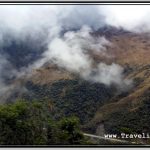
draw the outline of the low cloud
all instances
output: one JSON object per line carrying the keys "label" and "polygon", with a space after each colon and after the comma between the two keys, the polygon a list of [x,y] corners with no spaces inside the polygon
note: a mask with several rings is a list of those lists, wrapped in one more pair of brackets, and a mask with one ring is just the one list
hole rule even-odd
{"label": "low cloud", "polygon": [[111,43],[103,37],[95,37],[91,35],[92,31],[91,27],[83,26],[80,30],[76,31],[70,31],[65,33],[63,37],[57,37],[55,38],[51,41],[50,42],[48,46],[48,50],[43,55],[45,60],[50,60],[55,64],[56,64],[60,67],[62,67],[73,73],[77,73],[83,78],[90,81],[95,82],[102,83],[109,86],[109,85],[114,84],[115,84],[121,87],[126,86],[130,84],[130,80],[124,80],[123,72],[123,68],[117,64],[112,63],[111,65],[108,65],[103,62],[98,64],[94,61],[93,57],[90,51],[95,51],[100,53],[98,55],[103,54],[107,55],[107,52],[105,50],[105,46],[111,45]]}
{"label": "low cloud", "polygon": [[[123,68],[119,65],[114,63],[110,64],[105,64],[104,62],[96,63],[91,54],[94,53],[98,53],[101,55],[109,56],[106,50],[106,46],[110,46],[112,43],[102,36],[97,37],[91,35],[91,33],[106,25],[111,25],[117,27],[121,27],[126,30],[130,30],[132,32],[149,32],[150,30],[149,26],[150,6],[127,6],[115,5],[111,6],[105,5],[55,5],[17,5],[7,6],[1,5],[0,8],[0,69],[1,73],[0,78],[0,91],[5,91],[10,84],[8,83],[9,79],[16,78],[16,79],[24,75],[28,75],[34,69],[39,68],[43,65],[48,62],[57,64],[60,67],[62,67],[71,72],[78,74],[83,78],[90,81],[102,83],[106,85],[116,84],[123,87],[128,86],[131,82],[130,80],[124,79]],[[19,68],[16,62],[13,60],[18,60]],[[16,48],[12,43],[16,42]],[[18,58],[13,54],[17,54]]]}

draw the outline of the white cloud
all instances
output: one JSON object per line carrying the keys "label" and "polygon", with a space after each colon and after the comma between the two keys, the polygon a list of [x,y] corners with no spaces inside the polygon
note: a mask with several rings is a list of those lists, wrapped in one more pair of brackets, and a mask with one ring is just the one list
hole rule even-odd
{"label": "white cloud", "polygon": [[[44,63],[48,61],[52,61],[56,63],[61,67],[63,67],[70,71],[80,74],[84,78],[109,85],[112,83],[119,84],[124,84],[129,81],[123,80],[122,68],[116,64],[107,65],[102,62],[93,69],[93,63],[95,63],[93,59],[89,54],[90,50],[96,51],[101,54],[105,53],[105,45],[111,44],[108,40],[103,37],[93,37],[89,34],[94,30],[96,30],[106,24],[124,28],[131,31],[139,31],[141,32],[150,31],[150,5],[101,5],[103,6],[97,5],[57,5],[12,5],[8,6],[2,5],[0,7],[0,47],[2,47],[3,43],[6,42],[4,36],[10,36],[19,40],[24,40],[29,35],[35,40],[42,39],[44,43],[47,43],[48,47],[42,55],[43,58],[31,64],[26,68],[22,67],[20,74],[17,69],[16,72],[20,75],[24,74],[33,68],[41,67]],[[0,60],[0,67],[4,66]],[[95,72],[95,75],[92,73]]]}
{"label": "white cloud", "polygon": [[[125,29],[133,31],[150,31],[150,26],[149,28],[150,20],[150,5],[112,5],[108,6],[104,6],[105,10],[106,22],[107,23],[114,26],[118,27],[120,26],[124,28]],[[141,28],[142,26],[143,28],[143,29]],[[144,24],[144,28],[143,26]]]}
{"label": "white cloud", "polygon": [[62,67],[72,72],[77,73],[83,78],[90,81],[95,82],[104,83],[102,84],[108,85],[115,84],[121,87],[122,86],[126,86],[128,81],[126,82],[124,79],[123,72],[123,68],[120,66],[116,64],[107,65],[104,63],[100,63],[98,64],[94,67],[95,62],[90,52],[91,51],[98,51],[100,55],[105,49],[105,45],[110,45],[110,42],[103,37],[95,37],[90,34],[91,31],[92,33],[92,29],[86,26],[84,26],[78,31],[69,31],[65,33],[63,37],[57,37],[50,41],[49,44],[48,49],[44,54],[44,58],[43,58],[45,61],[50,60],[52,61],[60,67]]}

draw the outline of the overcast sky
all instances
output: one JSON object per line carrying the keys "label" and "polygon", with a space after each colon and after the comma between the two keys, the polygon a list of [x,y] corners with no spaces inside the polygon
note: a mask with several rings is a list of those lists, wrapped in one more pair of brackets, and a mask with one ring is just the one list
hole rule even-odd
{"label": "overcast sky", "polygon": [[[104,37],[95,38],[91,36],[90,32],[98,29],[103,26],[107,25],[111,25],[117,27],[121,27],[127,30],[135,32],[150,32],[150,5],[0,5],[0,48],[3,48],[3,44],[10,44],[9,37],[14,38],[19,41],[24,41],[30,34],[30,39],[35,41],[40,38],[40,41],[47,44],[46,48],[41,55],[42,59],[37,60],[31,64],[26,68],[22,67],[21,71],[16,68],[14,68],[7,56],[0,53],[0,68],[1,72],[6,72],[7,75],[12,74],[17,77],[33,69],[39,68],[46,62],[50,61],[56,64],[60,67],[62,67],[71,72],[79,74],[83,78],[90,81],[94,82],[103,83],[109,86],[114,83],[120,86],[125,86],[130,84],[132,82],[129,80],[124,80],[123,67],[117,64],[113,63],[110,65],[105,64],[104,62],[100,62],[94,69],[93,66],[95,61],[88,52],[89,48],[96,52],[98,51],[102,56],[104,54],[109,56],[109,54],[105,53],[105,46],[111,45],[110,41]],[[0,73],[0,92],[8,87],[5,83],[2,75]],[[9,67],[11,69],[5,69]]]}
{"label": "overcast sky", "polygon": [[39,27],[47,27],[47,26],[51,27],[52,25],[65,24],[66,27],[71,26],[69,27],[76,25],[76,26],[80,26],[85,24],[87,25],[88,24],[94,26],[93,24],[95,24],[96,29],[97,28],[102,24],[105,22],[111,25],[117,26],[121,26],[127,29],[133,30],[137,29],[137,30],[141,29],[141,26],[145,28],[144,30],[148,30],[150,29],[149,25],[150,21],[150,5],[99,5],[95,6],[83,5],[82,6],[76,5],[39,5],[12,5],[8,6],[1,5],[0,8],[0,25],[1,27],[6,26],[14,30],[15,31],[20,31],[25,29],[34,28],[34,30],[39,30]]}

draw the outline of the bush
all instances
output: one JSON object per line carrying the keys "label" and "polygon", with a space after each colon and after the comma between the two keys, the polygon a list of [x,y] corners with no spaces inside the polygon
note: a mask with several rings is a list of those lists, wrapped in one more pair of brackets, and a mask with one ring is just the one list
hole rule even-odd
{"label": "bush", "polygon": [[74,117],[66,118],[64,118],[58,121],[51,119],[47,113],[51,113],[47,110],[46,104],[39,102],[29,102],[22,100],[18,101],[13,104],[10,104],[0,105],[0,144],[3,145],[46,145],[67,144],[82,144],[84,141],[84,139],[79,127],[80,127],[78,118]]}

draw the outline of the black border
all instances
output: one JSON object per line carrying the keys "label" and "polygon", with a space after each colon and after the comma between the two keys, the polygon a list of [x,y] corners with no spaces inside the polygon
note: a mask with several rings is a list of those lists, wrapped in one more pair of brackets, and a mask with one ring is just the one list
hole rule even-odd
{"label": "black border", "polygon": [[[98,1],[93,0],[89,1],[83,1],[85,0],[79,1],[60,1],[54,0],[48,1],[50,0],[38,1],[26,1],[22,0],[24,1],[0,1],[0,5],[150,5],[150,1]],[[150,145],[0,145],[0,148],[150,148]]]}

